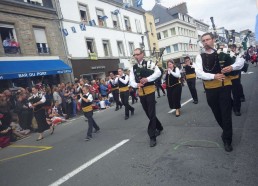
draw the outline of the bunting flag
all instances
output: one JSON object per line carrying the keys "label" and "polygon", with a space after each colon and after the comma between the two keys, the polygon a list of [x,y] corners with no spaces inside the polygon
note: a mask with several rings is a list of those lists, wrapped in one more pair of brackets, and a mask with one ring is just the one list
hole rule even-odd
{"label": "bunting flag", "polygon": [[86,31],[86,27],[84,23],[82,23],[78,26],[80,26],[81,31]]}
{"label": "bunting flag", "polygon": [[99,16],[99,20],[100,19],[104,21],[107,19],[108,19],[108,17],[104,15],[105,16]]}
{"label": "bunting flag", "polygon": [[123,9],[124,7],[125,9],[130,7],[130,4],[128,3],[124,3],[123,5]]}
{"label": "bunting flag", "polygon": [[92,20],[90,20],[89,23],[90,26],[96,26],[96,23],[94,19]]}
{"label": "bunting flag", "polygon": [[72,27],[71,28],[72,32],[75,33],[76,33],[76,30],[74,26]]}
{"label": "bunting flag", "polygon": [[63,34],[66,36],[68,36],[68,32],[67,29],[62,29]]}
{"label": "bunting flag", "polygon": [[136,0],[137,7],[141,7],[142,5],[142,0]]}
{"label": "bunting flag", "polygon": [[120,13],[119,9],[117,9],[113,11],[112,14],[117,15]]}

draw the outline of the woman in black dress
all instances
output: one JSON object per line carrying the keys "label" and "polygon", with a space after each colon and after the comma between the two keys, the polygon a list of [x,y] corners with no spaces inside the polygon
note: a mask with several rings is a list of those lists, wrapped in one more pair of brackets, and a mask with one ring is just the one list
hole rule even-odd
{"label": "woman in black dress", "polygon": [[173,60],[172,59],[167,61],[167,67],[165,79],[167,88],[167,96],[170,108],[172,109],[176,109],[176,117],[180,116],[181,100],[182,86],[180,80],[181,75],[180,72],[179,68],[177,67],[176,66]]}
{"label": "woman in black dress", "polygon": [[[45,96],[40,92],[38,90],[36,87],[33,87],[32,90],[32,96],[28,98],[29,104],[29,105],[33,110],[34,115],[38,125],[38,131],[39,135],[37,139],[37,141],[41,140],[45,137],[43,137],[43,132],[51,127],[47,124],[46,117],[46,115],[44,107],[44,104],[46,100]],[[53,126],[51,129],[51,134],[53,134],[54,130]]]}

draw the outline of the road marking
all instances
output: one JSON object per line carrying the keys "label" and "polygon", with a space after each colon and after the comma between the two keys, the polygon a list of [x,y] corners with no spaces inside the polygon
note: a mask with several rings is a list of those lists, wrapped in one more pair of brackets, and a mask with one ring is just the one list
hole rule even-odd
{"label": "road marking", "polygon": [[216,145],[219,149],[220,147],[221,146],[217,143],[212,141],[204,140],[188,140],[190,141],[186,141],[182,142],[176,146],[175,145],[174,150],[176,150],[180,147],[188,143],[193,142],[205,142],[210,143]]}
{"label": "road marking", "polygon": [[121,142],[110,148],[104,152],[92,159],[87,162],[74,170],[71,172],[67,174],[58,180],[48,186],[58,186],[65,182],[77,174],[93,164],[94,163],[96,162],[110,153],[115,150],[129,141],[129,139],[125,139],[127,140],[122,140]]}
{"label": "road marking", "polygon": [[1,162],[8,160],[22,157],[32,154],[47,150],[51,149],[53,147],[49,146],[36,146],[20,145],[11,145],[8,147],[17,148],[35,148],[40,150],[37,150],[30,152],[22,154],[15,156],[10,157],[2,159],[0,159],[0,163]]}
{"label": "road marking", "polygon": [[[182,104],[180,105],[183,106],[193,100],[193,98],[192,98],[188,100]],[[175,112],[176,109],[173,109],[168,112],[168,113],[172,113]]]}

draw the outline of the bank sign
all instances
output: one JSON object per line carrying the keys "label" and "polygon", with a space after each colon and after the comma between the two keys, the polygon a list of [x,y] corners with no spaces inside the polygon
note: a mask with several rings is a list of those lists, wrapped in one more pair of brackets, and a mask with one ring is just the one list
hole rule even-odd
{"label": "bank sign", "polygon": [[58,74],[72,73],[72,70],[53,70],[51,71],[44,71],[28,72],[15,73],[9,74],[0,74],[0,80],[10,79],[23,78],[27,78],[31,77],[42,76]]}

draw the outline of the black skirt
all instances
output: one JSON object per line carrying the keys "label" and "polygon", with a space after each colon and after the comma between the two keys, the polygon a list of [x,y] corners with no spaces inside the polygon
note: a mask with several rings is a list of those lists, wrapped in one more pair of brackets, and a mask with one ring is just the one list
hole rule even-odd
{"label": "black skirt", "polygon": [[41,133],[50,128],[50,125],[47,124],[46,119],[45,109],[41,109],[36,112],[34,112],[34,115],[38,125],[38,132]]}
{"label": "black skirt", "polygon": [[167,87],[167,96],[169,104],[169,107],[172,109],[180,109],[181,107],[181,98],[182,88],[181,84],[178,84],[172,87]]}

